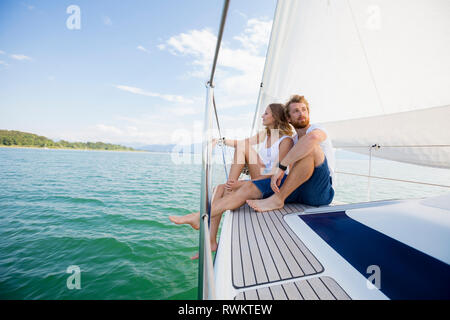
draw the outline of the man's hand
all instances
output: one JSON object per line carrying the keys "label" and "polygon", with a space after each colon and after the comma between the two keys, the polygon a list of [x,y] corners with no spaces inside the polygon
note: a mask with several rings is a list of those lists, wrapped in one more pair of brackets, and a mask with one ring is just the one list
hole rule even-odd
{"label": "man's hand", "polygon": [[279,168],[276,168],[275,172],[272,177],[271,180],[271,186],[272,190],[276,193],[278,193],[280,192],[279,187],[281,183],[281,181],[284,175],[285,171]]}

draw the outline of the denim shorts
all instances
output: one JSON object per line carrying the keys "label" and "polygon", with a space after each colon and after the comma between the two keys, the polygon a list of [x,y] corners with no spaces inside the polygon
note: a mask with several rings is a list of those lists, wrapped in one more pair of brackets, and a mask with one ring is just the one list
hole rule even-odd
{"label": "denim shorts", "polygon": [[[326,158],[320,166],[314,168],[314,171],[310,179],[301,185],[290,194],[285,201],[285,203],[300,203],[313,206],[329,205],[332,201],[334,196],[334,190],[332,187],[332,182]],[[261,191],[263,199],[269,197],[274,194],[273,190],[271,188],[271,178],[252,181],[258,188]],[[286,173],[281,181],[280,188],[287,177]]]}

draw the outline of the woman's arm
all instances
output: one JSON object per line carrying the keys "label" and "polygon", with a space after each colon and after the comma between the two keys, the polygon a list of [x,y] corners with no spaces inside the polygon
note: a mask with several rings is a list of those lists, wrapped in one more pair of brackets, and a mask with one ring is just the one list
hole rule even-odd
{"label": "woman's arm", "polygon": [[261,131],[254,135],[254,136],[247,138],[243,140],[239,140],[225,139],[224,144],[228,146],[235,147],[236,149],[237,144],[245,142],[245,145],[249,144],[251,145],[258,144],[264,141],[264,140],[266,136],[266,132],[265,130],[261,130]]}

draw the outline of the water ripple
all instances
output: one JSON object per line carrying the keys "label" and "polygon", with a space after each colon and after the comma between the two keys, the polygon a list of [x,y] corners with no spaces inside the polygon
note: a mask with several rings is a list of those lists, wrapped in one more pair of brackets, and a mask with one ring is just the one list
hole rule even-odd
{"label": "water ripple", "polygon": [[[196,298],[197,274],[197,263],[188,259],[197,251],[198,233],[190,228],[175,226],[169,222],[168,215],[182,215],[199,209],[198,183],[200,176],[200,166],[192,166],[188,168],[172,168],[170,155],[103,152],[83,152],[55,150],[0,149],[0,186],[0,230],[2,237],[0,244],[0,298],[29,299],[151,299]],[[69,275],[66,271],[69,265],[78,265],[81,270],[82,290],[68,290],[65,283]]]}

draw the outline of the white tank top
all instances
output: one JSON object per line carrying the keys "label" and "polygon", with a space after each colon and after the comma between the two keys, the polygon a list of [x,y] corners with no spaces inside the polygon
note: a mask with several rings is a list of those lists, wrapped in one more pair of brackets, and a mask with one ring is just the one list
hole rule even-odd
{"label": "white tank top", "polygon": [[271,147],[267,148],[267,134],[266,137],[260,148],[258,152],[258,154],[260,157],[266,168],[264,171],[265,174],[270,172],[273,168],[273,166],[277,164],[279,161],[279,146],[281,142],[282,141],[286,138],[288,138],[292,139],[292,137],[286,135],[280,138],[280,139],[273,143]]}

